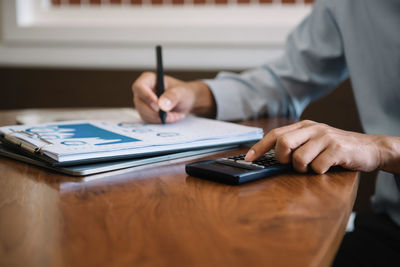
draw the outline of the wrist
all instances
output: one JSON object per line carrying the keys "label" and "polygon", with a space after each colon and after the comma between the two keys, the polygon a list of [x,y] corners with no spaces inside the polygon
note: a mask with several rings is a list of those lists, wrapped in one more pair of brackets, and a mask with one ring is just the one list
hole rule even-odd
{"label": "wrist", "polygon": [[214,97],[210,89],[206,83],[199,81],[192,81],[194,82],[190,82],[191,88],[193,89],[195,97],[194,105],[193,106],[191,112],[197,115],[205,117],[214,118],[216,117],[216,105]]}
{"label": "wrist", "polygon": [[378,141],[380,160],[379,169],[385,171],[397,174],[400,174],[400,138],[398,137],[386,136],[381,136],[381,138],[379,142]]}

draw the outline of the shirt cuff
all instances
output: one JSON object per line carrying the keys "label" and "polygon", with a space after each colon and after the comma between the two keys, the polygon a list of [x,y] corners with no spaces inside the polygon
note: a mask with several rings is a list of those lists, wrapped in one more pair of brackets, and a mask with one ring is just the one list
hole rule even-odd
{"label": "shirt cuff", "polygon": [[243,102],[241,98],[241,92],[246,91],[245,86],[241,84],[234,80],[228,79],[210,79],[206,80],[203,80],[209,87],[214,97],[216,104],[216,119],[221,120],[226,120],[231,121],[238,120],[242,120],[246,119],[246,114],[243,109]]}

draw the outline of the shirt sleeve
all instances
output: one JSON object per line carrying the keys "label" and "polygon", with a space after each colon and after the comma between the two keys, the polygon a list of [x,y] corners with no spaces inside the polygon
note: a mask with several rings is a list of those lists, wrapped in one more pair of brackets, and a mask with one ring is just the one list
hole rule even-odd
{"label": "shirt sleeve", "polygon": [[285,46],[284,55],[276,61],[251,70],[246,71],[239,74],[226,72],[220,72],[214,80],[205,80],[214,95],[217,107],[217,119],[228,120],[241,120],[259,116],[274,116],[299,117],[304,109],[309,103],[325,94],[335,87],[342,81],[348,77],[348,73],[345,60],[343,45],[340,32],[335,20],[333,10],[327,6],[326,0],[316,2],[310,15],[304,19],[288,37]]}

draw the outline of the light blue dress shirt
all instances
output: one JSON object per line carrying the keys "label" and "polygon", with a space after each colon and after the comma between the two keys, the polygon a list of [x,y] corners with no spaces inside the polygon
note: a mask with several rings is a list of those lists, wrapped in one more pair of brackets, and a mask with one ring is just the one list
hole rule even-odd
{"label": "light blue dress shirt", "polygon": [[[286,43],[284,55],[278,61],[238,74],[222,72],[213,80],[206,80],[214,95],[217,106],[217,119],[234,120],[260,116],[282,116],[299,117],[307,104],[331,91],[341,82],[350,76],[361,121],[365,132],[369,134],[382,134],[394,136],[400,136],[400,0],[321,0],[316,2],[311,13],[289,36]],[[380,172],[377,181],[376,191],[372,201],[376,212],[387,212],[400,226],[400,187],[396,182],[392,173]]]}

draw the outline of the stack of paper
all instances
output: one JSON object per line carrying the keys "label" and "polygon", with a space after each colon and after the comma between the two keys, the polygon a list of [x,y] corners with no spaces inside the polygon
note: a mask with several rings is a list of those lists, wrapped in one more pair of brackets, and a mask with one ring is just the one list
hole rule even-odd
{"label": "stack of paper", "polygon": [[183,120],[177,123],[161,125],[148,124],[137,121],[133,122],[76,121],[30,125],[20,125],[0,127],[0,133],[5,141],[15,143],[27,150],[45,155],[58,162],[75,162],[91,160],[101,160],[117,158],[140,157],[208,147],[256,141],[263,137],[263,129],[225,122],[189,116]]}

